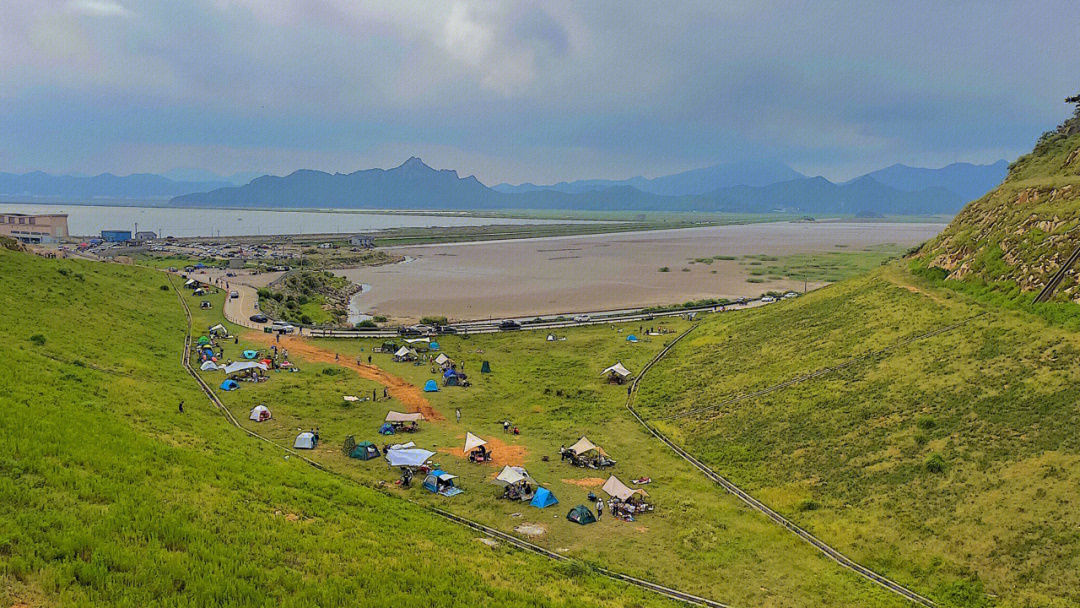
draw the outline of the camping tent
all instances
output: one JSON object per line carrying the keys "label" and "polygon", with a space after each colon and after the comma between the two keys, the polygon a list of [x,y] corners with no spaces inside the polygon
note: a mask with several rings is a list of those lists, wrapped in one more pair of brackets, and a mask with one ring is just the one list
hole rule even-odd
{"label": "camping tent", "polygon": [[203,362],[200,368],[203,371],[215,371],[219,369],[218,365],[213,362],[214,361],[207,361]]}
{"label": "camping tent", "polygon": [[270,410],[264,405],[261,404],[254,407],[251,411],[249,416],[249,420],[261,422],[270,419],[272,416]]}
{"label": "camping tent", "polygon": [[635,343],[639,341],[637,337],[635,335],[631,334],[627,336],[626,340],[629,342]]}
{"label": "camping tent", "polygon": [[493,482],[498,485],[504,486],[513,485],[522,482],[529,482],[535,485],[538,485],[523,467],[517,467],[506,465]]}
{"label": "camping tent", "polygon": [[438,342],[431,342],[429,346],[430,350],[439,350],[440,346]]}
{"label": "camping tent", "polygon": [[258,352],[254,350],[245,350],[242,352],[242,356],[247,359],[254,359],[258,356]]}
{"label": "camping tent", "polygon": [[258,362],[248,361],[242,361],[238,362],[233,362],[223,367],[226,374],[230,374],[251,369],[259,369],[265,371],[268,369],[267,365]]}
{"label": "camping tent", "polygon": [[393,356],[395,360],[399,361],[414,360],[417,358],[417,354],[415,350],[404,346],[402,346]]}
{"label": "camping tent", "polygon": [[559,502],[555,496],[547,488],[539,487],[529,505],[542,509],[557,504]]}
{"label": "camping tent", "polygon": [[230,379],[226,379],[220,386],[221,390],[227,391],[236,390],[240,387],[237,382]]}
{"label": "camping tent", "polygon": [[434,363],[441,366],[448,362],[453,362],[445,353],[441,353],[435,358]]}
{"label": "camping tent", "polygon": [[584,436],[582,436],[575,444],[567,449],[575,454],[575,455],[580,456],[592,450],[597,450],[602,455],[606,455],[606,452],[601,448],[593,443]]}
{"label": "camping tent", "polygon": [[422,413],[418,412],[414,413],[402,413],[395,411],[389,411],[385,418],[386,422],[394,423],[395,422],[413,422],[423,420],[425,419]]}
{"label": "camping tent", "polygon": [[184,284],[185,287],[189,287],[197,286],[198,284],[197,280],[192,279],[188,279]]}
{"label": "camping tent", "polygon": [[405,466],[418,467],[422,465],[436,453],[434,452],[419,448],[408,448],[404,449],[391,449],[387,452],[385,457],[390,466],[398,467]]}
{"label": "camping tent", "polygon": [[486,359],[482,364],[480,371],[482,373],[491,373],[491,368],[489,363]]}
{"label": "camping tent", "polygon": [[459,386],[466,376],[457,372],[453,369],[448,369],[443,373],[444,386]]}
{"label": "camping tent", "polygon": [[455,486],[454,481],[457,477],[442,470],[436,469],[427,475],[423,483],[423,487],[432,492],[449,497],[463,492]]}
{"label": "camping tent", "polygon": [[438,385],[434,379],[430,379],[425,383],[423,391],[428,392],[435,392],[439,390]]}
{"label": "camping tent", "polygon": [[596,522],[596,518],[588,508],[584,505],[578,505],[569,511],[566,517],[569,521],[583,525],[594,523]]}
{"label": "camping tent", "polygon": [[632,489],[624,484],[613,475],[608,478],[601,489],[610,496],[624,501],[628,500],[636,495],[644,496],[648,496],[647,492],[643,489]]}
{"label": "camping tent", "polygon": [[379,428],[378,433],[384,435],[391,435],[395,434],[394,428],[391,423],[386,422]]}
{"label": "camping tent", "polygon": [[619,362],[607,368],[601,372],[600,376],[607,376],[609,382],[619,383],[620,384],[632,375],[630,371],[621,364],[621,362]]}
{"label": "camping tent", "polygon": [[198,345],[202,346],[207,344],[210,342],[210,338],[206,336],[200,336],[197,341]]}
{"label": "camping tent", "polygon": [[554,335],[555,334],[549,333],[546,338],[547,341],[556,341],[556,336]]}
{"label": "camping tent", "polygon": [[362,460],[370,460],[380,456],[379,450],[372,442],[364,441],[355,445],[348,454],[350,458],[358,458]]}
{"label": "camping tent", "polygon": [[211,335],[220,336],[228,336],[228,331],[225,326],[219,323],[208,330]]}
{"label": "camping tent", "polygon": [[467,432],[465,444],[464,445],[463,454],[467,454],[472,450],[476,448],[487,444],[487,442],[470,432]]}
{"label": "camping tent", "polygon": [[298,449],[315,449],[317,442],[312,432],[302,432],[296,437],[293,448]]}

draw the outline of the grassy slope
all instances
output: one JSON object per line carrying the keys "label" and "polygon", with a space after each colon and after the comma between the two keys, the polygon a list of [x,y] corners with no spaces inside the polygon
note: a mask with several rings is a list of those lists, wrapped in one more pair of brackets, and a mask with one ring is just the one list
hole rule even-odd
{"label": "grassy slope", "polygon": [[[37,606],[153,605],[158,606],[311,606],[315,605],[478,606],[670,605],[652,595],[503,547],[491,549],[475,541],[475,535],[394,498],[321,473],[227,426],[178,365],[185,325],[174,292],[159,290],[164,277],[149,270],[74,261],[50,261],[0,250],[0,275],[8,279],[0,300],[4,310],[5,338],[0,344],[0,493],[0,605],[22,602]],[[188,414],[175,413],[178,400],[186,399]],[[46,337],[42,346],[28,340],[35,333]]]}
{"label": "grassy slope", "polygon": [[[387,483],[391,493],[444,508],[510,532],[523,522],[544,526],[548,532],[535,541],[565,554],[739,606],[903,606],[905,602],[824,559],[789,533],[739,504],[652,438],[624,411],[625,388],[603,384],[596,374],[618,358],[636,372],[664,345],[661,337],[634,346],[624,341],[628,331],[639,333],[637,323],[614,332],[609,325],[566,332],[567,341],[547,342],[540,332],[440,338],[444,352],[464,361],[475,387],[449,388],[426,396],[448,421],[424,423],[422,432],[394,439],[415,441],[422,447],[440,451],[435,461],[460,478],[466,493],[450,499],[434,496],[416,487],[404,492],[390,483],[398,476],[380,460],[365,462],[345,459],[338,449],[346,434],[381,444],[388,441],[375,432],[388,409],[405,409],[397,402],[344,404],[342,394],[370,396],[373,384],[352,373],[338,374],[335,364],[312,363],[292,354],[304,371],[298,374],[274,374],[272,381],[221,396],[236,415],[246,414],[255,403],[267,403],[276,417],[268,423],[244,423],[280,441],[290,441],[298,430],[320,425],[324,443],[312,456],[328,466],[366,484]],[[588,489],[573,483],[588,478],[606,478],[607,473],[573,468],[558,461],[558,445],[570,445],[585,433],[620,461],[614,472],[625,482],[647,474],[655,481],[647,487],[659,509],[631,524],[605,519],[597,525],[582,527],[564,521],[568,508],[586,501]],[[544,511],[495,499],[501,490],[490,484],[499,467],[465,463],[460,452],[466,430],[511,445],[522,455],[513,459],[556,494],[561,505]],[[390,362],[389,355],[375,353],[373,362],[419,387],[432,376],[429,367]],[[367,357],[377,340],[321,340],[317,344],[351,362],[357,354]],[[509,418],[522,428],[522,436],[504,435],[500,421]],[[491,361],[493,375],[475,374],[484,359]],[[217,313],[199,311],[202,326],[214,322]],[[239,345],[227,346],[226,355],[253,344],[242,339]],[[689,327],[684,321],[664,322],[673,330]],[[462,424],[454,423],[453,411],[461,407]]]}
{"label": "grassy slope", "polygon": [[[656,369],[658,381],[645,384],[639,403],[646,416],[659,418],[758,389],[984,311],[990,313],[955,331],[905,346],[893,353],[781,391],[679,419],[657,420],[658,426],[737,483],[859,561],[924,592],[945,606],[1073,606],[1080,602],[1080,442],[1075,431],[1080,424],[1080,372],[1073,363],[1080,352],[1080,336],[1031,314],[977,304],[971,298],[911,276],[899,262],[865,276],[760,310],[710,318]],[[935,473],[926,466],[933,453],[944,458],[945,471]]]}

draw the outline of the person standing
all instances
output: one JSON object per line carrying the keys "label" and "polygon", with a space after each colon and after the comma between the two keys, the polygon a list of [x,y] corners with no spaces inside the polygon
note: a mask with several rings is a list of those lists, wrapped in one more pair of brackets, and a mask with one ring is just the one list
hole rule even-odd
{"label": "person standing", "polygon": [[603,501],[598,499],[596,503],[597,518],[598,522],[602,517],[603,509],[603,505],[604,507]]}
{"label": "person standing", "polygon": [[367,360],[368,360],[368,364],[371,365],[372,361],[372,359],[371,355],[368,355]]}
{"label": "person standing", "polygon": [[376,389],[373,388],[373,392],[372,399],[373,402],[377,400],[377,393]]}
{"label": "person standing", "polygon": [[182,399],[179,403],[178,410],[179,408],[179,413],[181,414],[185,413],[184,408],[184,402]]}
{"label": "person standing", "polygon": [[456,422],[460,424],[461,416],[461,412],[460,408],[456,408],[455,412]]}
{"label": "person standing", "polygon": [[384,386],[383,391],[383,399],[389,399],[388,390],[388,388]]}

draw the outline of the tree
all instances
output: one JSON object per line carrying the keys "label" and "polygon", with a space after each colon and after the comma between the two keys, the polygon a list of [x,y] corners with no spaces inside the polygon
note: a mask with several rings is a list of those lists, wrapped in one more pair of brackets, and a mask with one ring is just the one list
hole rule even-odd
{"label": "tree", "polygon": [[1079,104],[1080,104],[1080,95],[1075,95],[1077,96],[1067,97],[1065,100],[1066,103]]}

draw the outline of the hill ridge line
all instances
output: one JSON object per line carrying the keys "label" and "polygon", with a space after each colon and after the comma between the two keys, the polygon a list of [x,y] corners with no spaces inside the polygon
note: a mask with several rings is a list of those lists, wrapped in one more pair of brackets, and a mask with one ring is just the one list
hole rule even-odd
{"label": "hill ridge line", "polygon": [[[713,481],[754,509],[786,528],[817,549],[828,558],[864,578],[915,603],[931,608],[936,608],[936,604],[927,598],[859,564],[762,503],[724,477],[718,474],[706,465],[680,447],[643,419],[632,406],[639,384],[647,372],[658,362],[684,337],[697,328],[696,324],[677,337],[650,361],[632,383],[626,402],[626,408],[637,421],[654,436]],[[984,312],[962,321],[959,325],[985,314]],[[896,343],[891,348],[901,345]]]}

